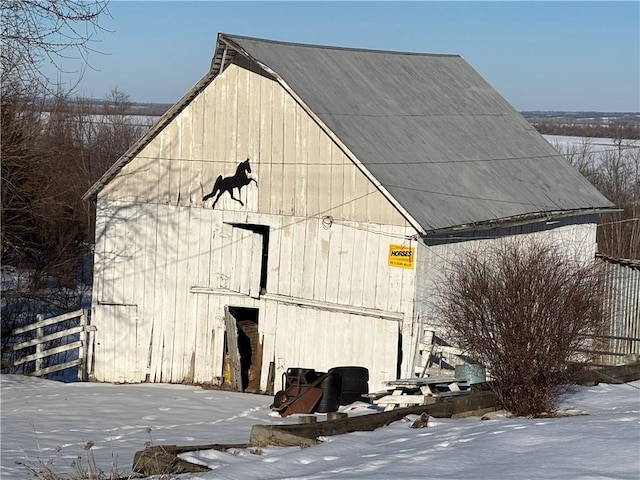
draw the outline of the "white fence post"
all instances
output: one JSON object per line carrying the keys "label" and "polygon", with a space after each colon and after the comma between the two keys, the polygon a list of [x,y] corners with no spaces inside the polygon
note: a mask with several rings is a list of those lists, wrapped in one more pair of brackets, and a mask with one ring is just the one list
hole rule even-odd
{"label": "white fence post", "polygon": [[89,310],[85,310],[85,314],[87,319],[87,340],[86,359],[85,363],[86,367],[87,380],[91,380],[94,374],[93,365],[95,335],[95,331],[98,329],[93,325],[89,324],[90,315]]}
{"label": "white fence post", "polygon": [[85,354],[86,350],[87,334],[86,327],[87,329],[87,318],[86,311],[87,310],[83,309],[80,318],[80,325],[82,329],[80,333],[80,339],[81,345],[78,349],[78,381],[85,381],[86,365],[86,361]]}
{"label": "white fence post", "polygon": [[[36,353],[37,357],[35,361],[35,372],[42,370],[43,359],[40,355],[43,350],[43,343],[38,343],[36,346]],[[36,329],[36,338],[40,338],[44,337],[44,327],[41,326]],[[43,314],[37,314],[36,318],[38,323],[42,322],[44,318]]]}

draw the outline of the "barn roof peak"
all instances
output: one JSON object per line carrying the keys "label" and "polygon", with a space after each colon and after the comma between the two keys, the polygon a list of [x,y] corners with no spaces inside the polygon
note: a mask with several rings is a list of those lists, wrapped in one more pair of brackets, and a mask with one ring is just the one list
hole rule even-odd
{"label": "barn roof peak", "polygon": [[294,42],[289,42],[278,40],[268,39],[224,33],[220,33],[218,37],[220,39],[231,41],[237,40],[242,42],[251,41],[271,44],[304,48],[322,49],[353,52],[376,53],[398,55],[435,56],[433,57],[459,57],[459,54],[441,53],[429,53],[419,52],[399,51],[379,49],[374,49],[351,47],[316,44],[309,44]]}
{"label": "barn roof peak", "polygon": [[178,114],[239,55],[256,64],[293,96],[419,232],[425,233],[542,218],[593,213],[615,207],[573,167],[494,89],[459,55],[409,53],[299,44],[220,33],[210,71],[138,142],[85,194],[85,198],[94,195]]}

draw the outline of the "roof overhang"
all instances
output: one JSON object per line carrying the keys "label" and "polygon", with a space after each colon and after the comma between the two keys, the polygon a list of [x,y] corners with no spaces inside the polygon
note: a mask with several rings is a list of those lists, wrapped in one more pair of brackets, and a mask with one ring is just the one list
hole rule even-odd
{"label": "roof overhang", "polygon": [[545,222],[550,228],[562,220],[578,217],[584,217],[584,223],[598,223],[588,221],[588,217],[594,217],[599,214],[623,211],[618,208],[600,208],[598,209],[584,209],[568,211],[553,211],[541,212],[475,223],[428,231],[419,236],[425,240],[438,240],[457,239],[461,236],[468,235],[468,240],[475,238],[469,235],[471,232],[478,232],[515,227],[527,224]]}

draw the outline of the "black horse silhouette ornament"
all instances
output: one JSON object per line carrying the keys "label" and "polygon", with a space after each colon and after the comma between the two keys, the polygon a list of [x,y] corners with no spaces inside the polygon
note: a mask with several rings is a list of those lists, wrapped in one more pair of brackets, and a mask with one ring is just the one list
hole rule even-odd
{"label": "black horse silhouette ornament", "polygon": [[240,196],[241,187],[248,185],[252,180],[257,186],[257,182],[254,178],[249,178],[247,174],[251,173],[250,160],[248,157],[247,159],[239,164],[234,175],[228,177],[218,176],[211,192],[203,197],[203,202],[217,195],[211,207],[215,208],[216,203],[224,192],[228,192],[232,199],[238,202],[244,207],[244,203],[239,199],[234,197],[233,191],[236,187],[238,190],[238,196]]}

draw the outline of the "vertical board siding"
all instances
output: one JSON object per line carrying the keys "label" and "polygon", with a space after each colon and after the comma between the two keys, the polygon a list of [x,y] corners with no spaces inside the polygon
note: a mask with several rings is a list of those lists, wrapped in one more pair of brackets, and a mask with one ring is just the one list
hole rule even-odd
{"label": "vertical board siding", "polygon": [[[304,247],[300,249],[302,254],[294,257],[294,263],[299,266],[297,274],[294,274],[294,278],[301,278],[302,289],[297,296],[304,298],[312,298],[325,301],[325,295],[327,279],[326,268],[322,268],[326,263],[326,255],[321,248],[321,239],[319,227],[319,223],[317,219],[312,219],[304,223],[305,229],[296,226],[294,231],[298,232],[299,243]],[[292,291],[292,296],[296,296]]]}
{"label": "vertical board siding", "polygon": [[[321,301],[327,301],[327,292],[329,284],[335,281],[334,272],[328,270],[330,249],[331,227],[326,225],[322,219],[314,222],[309,222],[313,227],[310,233],[313,235],[315,234],[317,239],[315,243],[315,271],[313,297]],[[312,242],[311,247],[313,248],[314,244]]]}
{"label": "vertical board siding", "polygon": [[[241,262],[252,257],[243,253],[246,242],[234,242],[233,230],[245,232],[250,240],[253,233],[224,224],[223,219],[233,222],[239,218],[237,214],[207,209],[167,206],[140,205],[129,212],[130,221],[121,221],[118,228],[132,229],[121,236],[137,243],[126,248],[140,256],[132,261],[126,256],[120,256],[115,249],[125,247],[121,241],[99,242],[97,248],[111,253],[111,263],[98,262],[97,284],[103,284],[104,270],[124,271],[123,277],[141,278],[140,283],[132,286],[130,299],[137,308],[137,317],[125,320],[121,313],[104,309],[95,313],[99,326],[96,337],[104,352],[109,348],[108,365],[100,366],[97,378],[109,381],[143,381],[147,378],[157,382],[212,381],[220,375],[224,334],[223,310],[225,305],[248,306],[260,309],[260,333],[265,338],[263,367],[265,380],[270,361],[275,361],[277,337],[285,327],[285,337],[314,352],[293,349],[290,355],[277,351],[286,361],[285,368],[291,367],[293,362],[313,361],[312,368],[334,361],[326,352],[330,344],[358,355],[344,360],[364,362],[381,372],[388,371],[396,360],[398,322],[360,315],[345,314],[308,308],[296,308],[293,316],[290,305],[280,308],[279,318],[273,317],[271,302],[247,296],[201,295],[190,293],[190,288],[198,285],[214,289],[229,288],[245,268],[229,268],[231,258]],[[296,238],[299,245],[310,245],[310,265],[323,264],[307,282],[289,272],[282,275],[280,258],[291,258],[292,243],[270,241],[268,271],[268,293],[290,296],[293,284],[300,284],[300,298],[336,303],[327,294],[338,282],[337,273],[328,270],[330,252],[340,259],[343,246],[341,239],[354,230],[354,224],[334,223],[325,229],[318,218],[287,224],[282,229],[279,216],[260,215],[249,218],[252,223],[273,225],[271,238]],[[379,251],[378,262],[372,259],[371,279],[352,278],[359,284],[372,287],[376,300],[385,297],[383,312],[405,312],[403,298],[412,294],[413,272],[386,266],[386,254]],[[363,346],[348,337],[326,338],[327,320],[336,317],[336,325],[347,332],[353,329],[375,330],[388,322],[396,324],[392,351],[369,352],[367,345],[376,350],[377,344],[368,342],[366,333]],[[362,253],[396,241],[394,236],[360,230],[362,244],[352,249]],[[387,277],[399,274],[406,277],[402,290],[383,287],[387,283],[376,280],[376,276]],[[370,297],[360,296],[355,303],[343,303],[354,307],[375,308]],[[124,207],[112,203],[108,211],[124,211]],[[96,298],[95,304],[107,303],[105,298]],[[383,370],[375,356],[385,359]],[[295,264],[304,264],[303,256]],[[338,242],[331,244],[334,234]],[[138,273],[127,268],[142,269]]]}
{"label": "vertical board siding", "polygon": [[[395,373],[399,322],[391,319],[299,307],[245,295],[224,295],[225,288],[244,292],[251,279],[238,273],[250,270],[248,249],[258,249],[258,242],[234,241],[232,224],[248,223],[269,226],[267,294],[394,313],[411,322],[414,271],[387,266],[387,246],[416,232],[310,116],[278,83],[231,64],[153,139],[99,194],[96,240],[96,260],[94,297],[97,347],[96,378],[107,381],[212,382],[222,374],[225,326],[224,306],[233,305],[259,309],[259,330],[263,351],[262,384],[265,389],[269,364],[274,361],[279,374],[289,367],[299,365],[324,370],[340,364],[367,364],[376,383]],[[233,194],[246,205],[242,206],[225,192],[213,209],[213,200],[201,201],[212,189],[217,177],[233,176],[239,163],[248,157],[251,163],[253,182]],[[193,286],[219,292],[214,294],[192,293]],[[247,293],[257,296],[254,284]]]}
{"label": "vertical board siding", "polygon": [[223,134],[225,150],[224,148],[224,159],[238,159],[237,152],[237,137],[238,126],[237,122],[238,116],[238,68],[227,68],[222,76],[225,82],[226,106],[226,111]]}
{"label": "vertical board siding", "polygon": [[311,118],[296,104],[295,107],[295,149],[294,182],[294,208],[293,213],[297,216],[305,216],[307,213],[307,207],[306,200],[308,188],[308,182],[309,178],[307,169],[308,161],[308,156],[307,138],[309,135],[309,129],[313,127]]}
{"label": "vertical board siding", "polygon": [[[192,209],[194,227],[193,237],[197,238],[193,246],[194,250],[199,252],[198,256],[193,255],[193,260],[197,273],[196,285],[209,285],[210,281],[211,241],[214,233],[208,228],[211,223],[207,218],[211,215],[210,211],[203,209]],[[209,337],[211,326],[208,315],[209,300],[208,296],[197,295],[195,298],[189,297],[190,302],[195,302],[193,318],[188,319],[194,326],[194,332],[195,338],[192,345],[195,355],[195,365],[206,365],[211,363],[209,360],[211,339]],[[198,372],[194,371],[194,381],[202,381],[202,377],[198,375]],[[191,338],[185,336],[185,341],[189,342]],[[211,380],[212,376],[208,376],[207,380]]]}
{"label": "vertical board siding", "polygon": [[[397,357],[397,322],[391,320],[375,319],[354,315],[335,313],[331,315],[322,315],[321,311],[291,306],[281,305],[278,311],[278,326],[275,336],[275,350],[278,356],[276,363],[276,380],[280,378],[287,368],[295,367],[310,368],[325,372],[329,369],[337,366],[362,365],[368,367],[370,376],[369,385],[371,390],[381,390],[384,382],[395,376]],[[301,328],[296,320],[302,318],[308,321],[308,328]]]}
{"label": "vertical board siding", "polygon": [[244,69],[235,69],[237,76],[236,80],[237,88],[235,96],[237,99],[237,112],[235,122],[236,128],[233,143],[235,147],[235,152],[228,158],[246,159],[249,155],[249,143],[251,139],[249,117],[249,106],[251,97],[250,86],[250,76],[248,71]]}
{"label": "vertical board siding", "polygon": [[251,158],[252,177],[258,181],[243,187],[239,194],[246,207],[233,200],[225,193],[215,207],[220,209],[278,214],[297,217],[330,215],[334,218],[369,223],[406,226],[407,222],[306,112],[279,84],[232,64],[200,94],[141,151],[103,191],[102,195],[111,199],[210,208],[212,200],[202,205],[203,193],[209,193],[218,175],[232,176],[239,162]]}
{"label": "vertical board siding", "polygon": [[271,146],[270,155],[272,168],[270,169],[271,175],[269,179],[270,191],[268,195],[269,204],[259,206],[262,210],[266,209],[270,212],[276,214],[284,214],[283,203],[283,185],[285,177],[284,142],[284,101],[285,93],[283,89],[277,88],[272,82],[272,94],[273,96],[270,110],[272,111],[271,138]]}
{"label": "vertical board siding", "polygon": [[258,189],[258,201],[262,208],[271,208],[271,196],[272,158],[272,131],[273,113],[271,109],[265,108],[260,108],[260,105],[271,105],[273,102],[273,82],[261,76],[259,78],[260,97],[259,114],[260,122],[259,143],[257,146],[259,154],[254,152],[260,163],[260,186]]}
{"label": "vertical board siding", "polygon": [[[344,180],[344,172],[346,168],[349,168],[347,160],[342,152],[336,144],[332,142],[330,145],[331,150],[330,152],[331,174],[330,187],[331,205],[336,209],[340,208],[341,209],[345,202],[345,198],[349,196],[349,191],[345,191]],[[343,210],[342,217],[345,218],[354,218],[345,215]],[[386,204],[383,209],[386,207],[388,212],[392,212]],[[380,222],[383,223],[389,223],[393,224],[393,220],[389,222]],[[320,133],[318,130],[318,136]]]}
{"label": "vertical board siding", "polygon": [[150,373],[150,360],[153,343],[153,336],[156,320],[156,310],[155,306],[160,294],[157,287],[157,279],[158,271],[156,261],[156,254],[158,250],[158,234],[157,229],[158,209],[157,205],[148,204],[146,205],[141,205],[142,213],[142,224],[140,227],[143,233],[145,246],[144,251],[144,287],[140,290],[141,285],[136,285],[136,298],[135,302],[139,302],[140,311],[143,321],[145,338],[142,344],[144,347],[140,361],[144,366],[144,380]]}
{"label": "vertical board siding", "polygon": [[[325,294],[325,301],[332,303],[338,303],[339,285],[338,279],[340,273],[342,238],[343,229],[339,228],[334,229],[328,228],[329,233],[328,246],[329,250],[327,256],[327,284]],[[322,222],[322,228],[325,228],[326,224],[324,220]]]}
{"label": "vertical board siding", "polygon": [[338,285],[338,304],[349,304],[351,295],[350,288],[353,271],[352,266],[353,266],[355,229],[353,227],[353,222],[345,222],[345,228],[341,229],[342,233],[339,253],[340,259],[337,281]]}
{"label": "vertical board siding", "polygon": [[297,130],[299,127],[296,122],[296,102],[288,95],[283,93],[283,98],[284,102],[283,109],[283,152],[282,156],[283,168],[283,182],[281,195],[282,199],[282,214],[289,216],[295,215],[296,209],[295,207],[296,193],[295,187],[298,180],[295,175],[296,171],[297,157],[296,144]]}

